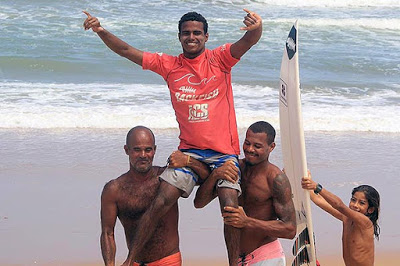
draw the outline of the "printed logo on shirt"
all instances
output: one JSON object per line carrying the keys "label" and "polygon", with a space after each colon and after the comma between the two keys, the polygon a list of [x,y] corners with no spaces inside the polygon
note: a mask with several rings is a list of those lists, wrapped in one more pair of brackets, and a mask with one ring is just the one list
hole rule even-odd
{"label": "printed logo on shirt", "polygon": [[202,122],[209,121],[208,114],[208,104],[195,104],[193,105],[189,105],[189,114],[188,121],[191,122]]}
{"label": "printed logo on shirt", "polygon": [[190,86],[181,86],[178,90],[183,92],[186,93],[195,93],[196,91],[196,89]]}
{"label": "printed logo on shirt", "polygon": [[191,101],[202,100],[208,100],[213,99],[217,97],[219,93],[219,89],[218,88],[209,93],[197,95],[193,94],[188,94],[177,92],[175,93],[176,101],[179,102]]}
{"label": "printed logo on shirt", "polygon": [[196,76],[195,75],[191,73],[189,73],[173,81],[176,82],[177,82],[185,78],[187,78],[187,82],[192,85],[199,85],[203,83],[204,84],[206,84],[216,79],[215,75],[214,75],[209,78],[204,78],[199,82],[195,82],[191,79]]}

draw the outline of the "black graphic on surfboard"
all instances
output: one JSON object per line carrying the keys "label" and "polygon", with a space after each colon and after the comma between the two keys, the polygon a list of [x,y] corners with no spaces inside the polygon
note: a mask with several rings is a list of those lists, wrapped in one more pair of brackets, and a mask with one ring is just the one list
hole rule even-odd
{"label": "black graphic on surfboard", "polygon": [[306,247],[304,247],[298,254],[294,259],[292,263],[292,266],[299,266],[303,265],[311,263],[310,262],[310,258],[309,260],[308,252]]}
{"label": "black graphic on surfboard", "polygon": [[306,227],[298,236],[295,241],[292,248],[292,252],[293,256],[296,256],[298,254],[299,250],[303,249],[304,247],[310,243],[309,233],[308,232],[308,228]]}

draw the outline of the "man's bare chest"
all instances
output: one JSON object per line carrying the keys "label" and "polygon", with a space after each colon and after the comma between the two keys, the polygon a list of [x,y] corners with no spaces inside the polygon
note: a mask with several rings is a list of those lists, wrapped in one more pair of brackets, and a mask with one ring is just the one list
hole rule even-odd
{"label": "man's bare chest", "polygon": [[245,204],[248,205],[254,204],[255,205],[262,205],[270,203],[272,196],[271,190],[268,184],[265,180],[265,178],[263,179],[259,179],[255,178],[250,180],[248,179],[243,180],[242,185],[243,199]]}
{"label": "man's bare chest", "polygon": [[133,218],[138,218],[144,213],[156,196],[159,185],[159,181],[157,180],[154,182],[150,182],[146,184],[138,185],[128,185],[123,188],[120,193],[117,205],[118,209],[118,215]]}

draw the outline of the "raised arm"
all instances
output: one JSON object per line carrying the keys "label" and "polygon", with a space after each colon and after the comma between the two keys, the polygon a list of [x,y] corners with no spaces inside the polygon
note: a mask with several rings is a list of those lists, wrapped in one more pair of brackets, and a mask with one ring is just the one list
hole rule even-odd
{"label": "raised arm", "polygon": [[262,220],[250,217],[247,216],[243,208],[239,207],[238,209],[230,207],[225,207],[223,215],[225,224],[240,228],[244,227],[249,228],[256,229],[267,234],[271,237],[292,239],[296,233],[296,222],[294,205],[292,199],[291,187],[287,176],[281,172],[273,179],[272,187],[273,207],[278,219],[272,220]]}
{"label": "raised arm", "polygon": [[[310,190],[310,198],[316,205],[336,218],[342,221],[344,220],[343,214],[333,207],[320,193],[316,195],[313,191],[317,188],[317,183],[312,180],[310,172],[308,172],[308,177],[303,177],[302,180],[302,188],[305,189]],[[324,191],[328,193],[324,193],[327,197],[331,199],[331,202],[336,201],[335,205],[339,204],[339,200],[343,205],[343,202],[337,197],[331,193],[327,191]]]}
{"label": "raised arm", "polygon": [[135,63],[141,66],[143,57],[143,51],[137,49],[131,46],[103,28],[97,18],[90,15],[87,11],[82,11],[88,16],[84,22],[84,29],[87,30],[91,29],[98,34],[98,35],[107,46],[113,51],[121,56],[126,58]]}
{"label": "raised arm", "polygon": [[203,208],[217,196],[216,185],[217,180],[224,179],[233,183],[237,182],[238,176],[238,169],[233,161],[226,161],[222,166],[218,168],[213,170],[209,176],[205,181],[197,190],[194,201],[195,208]]}
{"label": "raised arm", "polygon": [[[321,186],[322,189],[320,190],[319,195],[313,195],[311,198],[317,205],[338,219],[343,221],[345,216],[350,219],[357,224],[362,228],[368,228],[372,226],[372,223],[366,215],[351,209],[346,205],[345,205],[341,199],[334,194],[329,191]],[[318,184],[311,179],[311,175],[309,172],[309,176],[302,179],[302,188],[310,190],[315,190]],[[314,194],[313,192],[309,195]],[[316,198],[315,196],[320,196]]]}
{"label": "raised arm", "polygon": [[244,21],[245,27],[242,27],[241,30],[245,30],[247,31],[242,38],[238,40],[238,41],[231,45],[231,54],[234,58],[239,59],[254,45],[258,42],[261,37],[262,33],[262,21],[261,17],[257,14],[246,9],[242,9],[248,14],[244,17]]}
{"label": "raised arm", "polygon": [[106,184],[103,190],[101,197],[101,231],[102,229],[100,240],[102,255],[104,262],[106,266],[115,266],[116,243],[115,245],[114,230],[115,226],[117,217],[117,206],[115,198],[116,194],[113,186],[113,181]]}

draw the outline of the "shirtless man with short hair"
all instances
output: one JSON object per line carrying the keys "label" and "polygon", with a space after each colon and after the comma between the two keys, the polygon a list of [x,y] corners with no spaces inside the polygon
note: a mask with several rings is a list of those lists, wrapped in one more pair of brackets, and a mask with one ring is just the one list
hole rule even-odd
{"label": "shirtless man with short hair", "polygon": [[[130,170],[119,177],[108,182],[104,187],[101,198],[101,249],[105,265],[115,265],[115,258],[116,248],[114,236],[114,230],[117,216],[124,228],[127,243],[130,244],[135,234],[140,218],[155,197],[160,183],[158,177],[166,168],[152,165],[153,160],[156,150],[155,139],[153,134],[149,128],[139,126],[131,129],[127,135],[125,148],[125,153],[129,156]],[[179,251],[178,222],[178,206],[177,203],[160,219],[153,236],[146,244],[144,249],[138,256],[136,261],[152,262],[171,256],[176,260],[178,266],[181,259]]]}
{"label": "shirtless man with short hair", "polygon": [[[100,240],[102,254],[105,265],[115,265],[116,246],[114,236],[114,230],[117,217],[118,217],[125,231],[126,242],[130,245],[134,237],[137,232],[140,219],[156,196],[160,185],[159,176],[166,168],[152,165],[156,150],[155,139],[154,135],[151,130],[143,126],[138,126],[133,128],[128,133],[124,147],[125,153],[129,156],[130,170],[119,177],[108,182],[104,187],[101,198],[101,225],[102,231]],[[146,265],[142,263],[152,262],[151,266],[162,265],[181,266],[181,255],[179,251],[178,220],[178,205],[176,201],[171,208],[160,219],[156,226],[155,232],[146,244],[133,265]],[[178,151],[173,153],[170,157],[172,167],[185,161],[187,157],[182,153]],[[192,163],[192,167],[198,172],[200,177],[206,177],[208,174],[208,169],[200,163],[198,164]],[[202,168],[205,172],[200,172]]]}
{"label": "shirtless man with short hair", "polygon": [[[240,257],[237,265],[285,265],[285,257],[278,238],[292,239],[296,232],[296,219],[290,183],[286,175],[276,166],[269,162],[269,155],[275,147],[275,130],[268,122],[260,121],[251,125],[247,131],[243,146],[245,158],[240,160],[240,165],[242,173],[241,182],[242,194],[239,199],[240,208],[225,207],[223,215],[224,223],[241,229],[240,244]],[[221,167],[214,170],[198,190],[196,194],[195,203],[195,208],[202,208],[216,196],[215,183],[218,179],[237,180],[236,167],[232,162],[227,162]]]}

